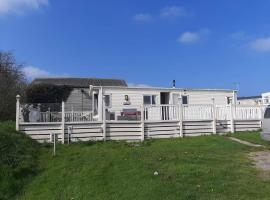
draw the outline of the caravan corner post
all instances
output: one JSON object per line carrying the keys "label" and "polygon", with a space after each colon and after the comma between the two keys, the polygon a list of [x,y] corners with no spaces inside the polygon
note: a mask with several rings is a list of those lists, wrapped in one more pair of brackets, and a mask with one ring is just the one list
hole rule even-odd
{"label": "caravan corner post", "polygon": [[141,137],[141,141],[144,141],[145,137],[145,134],[144,136],[145,133],[144,128],[145,126],[144,121],[145,119],[144,118],[145,114],[144,116],[145,109],[143,104],[141,107],[141,133],[142,131],[141,135],[142,133]]}
{"label": "caravan corner post", "polygon": [[103,124],[102,122],[103,126],[102,124],[103,130],[103,140],[106,141],[106,133],[107,129],[106,125],[107,127],[106,122],[106,108],[105,99],[105,95],[103,93],[103,89],[101,86],[101,92],[100,90],[102,97],[102,106],[101,104],[102,110],[102,120]]}
{"label": "caravan corner post", "polygon": [[65,103],[66,102],[62,101],[62,113],[61,117],[62,115],[61,126],[61,130],[62,140],[62,144],[66,143],[65,142]]}
{"label": "caravan corner post", "polygon": [[212,121],[213,125],[212,123],[213,130],[213,134],[217,134],[217,127],[216,129],[217,124],[216,109],[215,98],[212,98],[212,107],[213,105],[212,109],[213,123]]}

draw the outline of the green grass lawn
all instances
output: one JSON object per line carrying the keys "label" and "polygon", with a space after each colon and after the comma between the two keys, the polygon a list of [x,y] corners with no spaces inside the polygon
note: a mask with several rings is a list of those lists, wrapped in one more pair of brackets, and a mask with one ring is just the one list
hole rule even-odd
{"label": "green grass lawn", "polygon": [[261,139],[260,134],[259,132],[249,131],[250,132],[246,131],[248,132],[239,132],[231,134],[229,135],[235,137],[236,137],[236,138],[244,140],[252,143],[259,144],[263,145],[267,147],[270,147],[270,142],[265,141]]}
{"label": "green grass lawn", "polygon": [[[104,199],[162,199],[245,199],[269,199],[270,187],[270,181],[263,180],[258,176],[258,172],[251,166],[251,162],[247,158],[247,153],[255,149],[231,141],[224,137],[216,136],[205,136],[201,137],[180,139],[168,139],[148,141],[139,146],[120,142],[95,143],[73,144],[69,146],[59,146],[56,158],[51,157],[51,149],[44,150],[42,155],[40,164],[43,168],[42,173],[35,177],[31,183],[25,187],[24,192],[20,199],[24,199],[28,200],[35,199]],[[156,170],[160,175],[154,176]]]}
{"label": "green grass lawn", "polygon": [[[39,155],[37,163],[34,158],[35,168],[39,169],[39,173],[31,177],[31,181],[25,182],[25,186],[18,193],[17,199],[22,200],[73,200],[93,199],[104,200],[113,199],[118,200],[163,199],[222,199],[226,200],[231,199],[269,199],[270,187],[270,182],[261,178],[258,171],[253,166],[246,156],[249,152],[259,150],[255,148],[236,143],[223,136],[202,136],[202,137],[171,139],[148,140],[143,143],[136,144],[120,142],[79,143],[68,145],[57,145],[57,157],[52,157],[52,147],[43,145],[38,148]],[[155,171],[159,172],[158,176],[153,175]]]}

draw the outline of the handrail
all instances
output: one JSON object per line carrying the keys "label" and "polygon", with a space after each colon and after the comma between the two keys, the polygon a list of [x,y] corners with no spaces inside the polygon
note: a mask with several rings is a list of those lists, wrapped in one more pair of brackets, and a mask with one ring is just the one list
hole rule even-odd
{"label": "handrail", "polygon": [[[187,104],[183,105],[167,104],[156,104],[152,105],[124,105],[110,108],[106,108],[105,115],[101,114],[94,113],[93,111],[65,111],[64,116],[65,122],[83,122],[102,121],[104,117],[109,121],[139,121],[143,118],[146,122],[157,121],[203,120],[232,120],[232,118],[235,120],[261,120],[262,118],[265,106],[249,105],[224,105],[202,104]],[[44,112],[40,112],[39,109],[34,110],[35,114],[30,115],[35,117],[36,120],[24,120],[22,114],[22,109],[20,109],[20,123],[37,122],[42,122],[46,123],[55,122],[62,122],[62,112],[48,111]],[[128,108],[135,110],[126,113],[122,110],[127,109]]]}

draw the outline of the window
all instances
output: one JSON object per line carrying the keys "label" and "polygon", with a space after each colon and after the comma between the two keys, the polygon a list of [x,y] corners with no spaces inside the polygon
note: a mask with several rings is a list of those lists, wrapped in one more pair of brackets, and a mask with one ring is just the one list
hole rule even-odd
{"label": "window", "polygon": [[154,104],[155,106],[156,102],[156,96],[154,95],[152,95],[152,104]]}
{"label": "window", "polygon": [[268,97],[264,97],[264,103],[267,104],[269,103],[269,101]]}
{"label": "window", "polygon": [[156,95],[144,95],[143,98],[144,105],[155,105],[156,103]]}
{"label": "window", "polygon": [[182,104],[188,104],[188,96],[184,95],[182,95]]}
{"label": "window", "polygon": [[232,101],[232,97],[226,97],[227,99],[227,105],[230,105]]}
{"label": "window", "polygon": [[111,95],[104,95],[105,107],[111,107]]}

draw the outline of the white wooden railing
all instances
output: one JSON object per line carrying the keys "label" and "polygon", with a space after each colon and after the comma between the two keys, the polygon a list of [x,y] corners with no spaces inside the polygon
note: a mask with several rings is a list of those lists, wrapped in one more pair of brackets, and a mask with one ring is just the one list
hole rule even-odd
{"label": "white wooden railing", "polygon": [[[29,116],[33,115],[33,117],[28,117],[28,119],[26,122],[22,116],[21,114],[20,117],[20,121],[25,123],[28,122],[61,122],[62,120],[62,112],[42,112],[34,111],[37,112],[33,114],[29,113]],[[96,121],[92,111],[77,112],[77,111],[75,112],[65,112],[64,114],[65,118],[65,122],[79,122]]]}
{"label": "white wooden railing", "polygon": [[[232,105],[226,105],[200,104],[188,105],[152,105],[138,106],[126,105],[122,107],[104,108],[104,112],[94,115],[92,111],[64,111],[64,115],[62,115],[62,112],[42,112],[38,109],[33,109],[29,111],[27,117],[23,116],[22,112],[22,108],[20,112],[20,122],[60,122],[64,120],[66,122],[90,122],[99,120],[101,121],[104,119],[108,121],[141,121],[142,119],[145,121],[176,121],[181,120],[185,121],[200,120],[261,120],[264,110],[263,106],[254,106]],[[64,107],[64,103],[62,106]]]}
{"label": "white wooden railing", "polygon": [[222,106],[224,105],[220,106],[218,106],[220,105],[216,106],[215,110],[216,112],[216,119],[219,120],[230,120],[231,118],[231,109],[230,105],[226,105]]}
{"label": "white wooden railing", "polygon": [[258,120],[262,119],[263,111],[264,113],[264,108],[260,106],[247,106],[240,105],[236,106],[233,106],[233,115],[234,119],[238,120]]}
{"label": "white wooden railing", "polygon": [[183,120],[209,120],[213,119],[213,105],[183,105]]}
{"label": "white wooden railing", "polygon": [[264,110],[264,108],[260,106],[252,106],[232,105],[218,106],[210,104],[204,104],[200,105],[196,104],[197,105],[162,105],[144,106],[144,117],[145,121],[155,121],[162,120],[160,121],[173,120],[180,120],[180,117],[182,117],[182,120],[228,120],[261,120]]}
{"label": "white wooden railing", "polygon": [[40,112],[40,118],[36,120],[39,122],[61,122],[61,117],[62,113],[60,112]]}
{"label": "white wooden railing", "polygon": [[144,109],[144,119],[147,121],[159,121],[178,120],[179,118],[179,107],[176,105],[154,105],[150,106],[145,106]]}
{"label": "white wooden railing", "polygon": [[81,122],[94,121],[94,116],[92,111],[77,112],[77,111],[75,112],[65,112],[65,121],[68,122]]}

